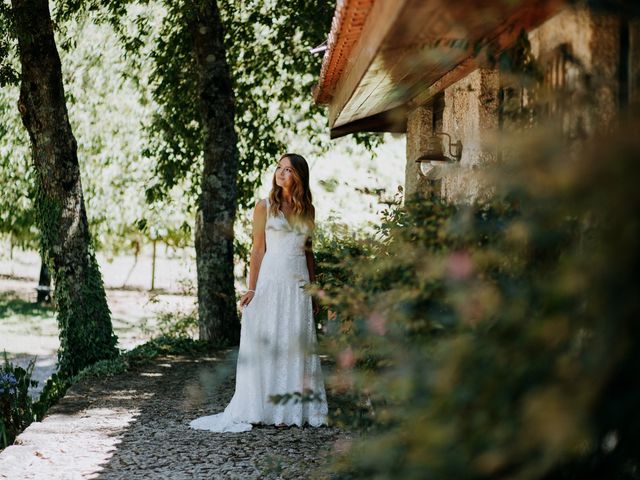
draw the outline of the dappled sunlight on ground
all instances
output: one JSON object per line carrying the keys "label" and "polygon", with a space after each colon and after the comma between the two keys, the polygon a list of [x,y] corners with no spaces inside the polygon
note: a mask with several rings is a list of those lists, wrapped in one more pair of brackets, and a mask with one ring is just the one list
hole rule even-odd
{"label": "dappled sunlight on ground", "polygon": [[52,472],[60,472],[59,478],[96,478],[102,470],[101,465],[107,463],[117,450],[118,445],[122,442],[121,435],[139,414],[139,410],[120,408],[92,408],[67,414],[50,414],[41,422],[34,422],[19,438],[19,443],[8,448],[0,458],[0,478],[23,478],[27,467],[31,478],[48,478]]}
{"label": "dappled sunlight on ground", "polygon": [[0,479],[77,479],[83,478],[140,480],[151,478],[311,478],[310,472],[322,465],[336,442],[349,441],[350,434],[331,427],[278,429],[271,426],[262,426],[241,434],[218,434],[190,429],[189,422],[195,418],[222,410],[233,394],[237,349],[195,357],[185,356],[167,356],[115,376],[103,378],[88,377],[72,386],[60,403],[54,405],[43,422],[34,423],[18,437],[18,443],[0,452]]}

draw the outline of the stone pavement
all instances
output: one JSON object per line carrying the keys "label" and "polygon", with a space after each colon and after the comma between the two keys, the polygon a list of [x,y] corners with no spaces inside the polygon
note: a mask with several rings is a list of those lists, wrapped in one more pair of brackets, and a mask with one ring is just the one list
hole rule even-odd
{"label": "stone pavement", "polygon": [[16,443],[0,453],[0,479],[18,480],[23,479],[69,480],[76,479],[228,479],[327,478],[322,472],[326,459],[350,442],[351,434],[330,427],[277,429],[273,427],[254,428],[251,432],[224,434],[191,430],[187,422],[199,416],[222,411],[233,394],[235,362],[233,353],[224,355],[194,358],[190,357],[164,357],[150,364],[107,379],[87,379],[73,386],[61,402],[54,406],[42,422],[34,423],[17,438]]}

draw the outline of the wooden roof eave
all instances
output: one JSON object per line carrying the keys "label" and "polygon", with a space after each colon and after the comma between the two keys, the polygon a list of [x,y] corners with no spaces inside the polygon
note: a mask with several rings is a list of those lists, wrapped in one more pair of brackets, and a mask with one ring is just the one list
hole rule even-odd
{"label": "wooden roof eave", "polygon": [[408,0],[383,0],[375,2],[367,17],[358,40],[352,50],[343,74],[337,83],[329,104],[329,123],[330,127],[336,126],[336,121],[339,115],[368,70],[379,51],[384,39],[403,10]]}
{"label": "wooden roof eave", "polygon": [[[406,118],[399,120],[398,113],[425,103],[434,95],[469,73],[480,65],[471,50],[473,42],[482,38],[496,51],[500,51],[512,44],[522,29],[529,30],[546,20],[565,2],[561,0],[524,0],[516,10],[502,11],[488,31],[482,31],[484,24],[467,27],[476,29],[466,49],[462,49],[445,64],[414,61],[430,57],[423,54],[424,42],[418,41],[421,33],[418,15],[441,15],[450,19],[452,28],[439,30],[443,38],[456,38],[465,19],[474,15],[473,7],[488,2],[467,0],[456,2],[453,8],[436,1],[412,0],[377,1],[372,8],[362,30],[361,36],[352,51],[343,75],[336,85],[335,91],[329,102],[329,123],[332,138],[357,131],[400,131],[406,123]],[[405,24],[411,26],[403,30]]]}
{"label": "wooden roof eave", "polygon": [[342,125],[330,129],[330,138],[335,139],[353,133],[361,132],[382,133],[406,133],[407,121],[407,109],[404,105],[396,108],[392,109]]}

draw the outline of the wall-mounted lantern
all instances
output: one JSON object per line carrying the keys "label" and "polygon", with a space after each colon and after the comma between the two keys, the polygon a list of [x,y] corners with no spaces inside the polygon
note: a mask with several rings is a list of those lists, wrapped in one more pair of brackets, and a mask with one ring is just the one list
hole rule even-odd
{"label": "wall-mounted lantern", "polygon": [[[436,132],[427,139],[426,152],[418,157],[416,160],[420,165],[420,171],[422,175],[426,177],[435,167],[452,163],[461,159],[463,147],[461,141],[453,143],[450,135],[444,132]],[[448,146],[450,158],[445,155],[442,144],[442,140],[438,135],[448,136]],[[453,149],[455,147],[455,153]]]}

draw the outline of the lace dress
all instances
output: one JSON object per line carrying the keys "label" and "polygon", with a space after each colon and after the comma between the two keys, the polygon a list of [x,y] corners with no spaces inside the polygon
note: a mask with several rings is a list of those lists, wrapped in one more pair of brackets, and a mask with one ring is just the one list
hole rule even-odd
{"label": "lace dress", "polygon": [[[304,247],[308,231],[292,227],[282,212],[275,216],[270,213],[267,199],[267,217],[265,229],[266,249],[261,265],[253,299],[244,309],[242,315],[241,334],[237,366],[235,394],[223,413],[198,418],[190,423],[191,428],[222,432],[239,432],[251,430],[253,423],[321,426],[326,423],[328,411],[322,373],[319,358],[314,352],[317,343],[310,296],[302,288],[309,280]],[[302,402],[293,399],[284,404],[275,404],[269,401],[269,395],[311,391],[319,399]]]}

